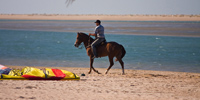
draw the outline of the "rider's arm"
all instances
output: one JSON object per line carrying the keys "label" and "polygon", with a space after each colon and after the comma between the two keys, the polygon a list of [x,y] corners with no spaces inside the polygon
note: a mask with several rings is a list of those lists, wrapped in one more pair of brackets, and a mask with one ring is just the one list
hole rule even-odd
{"label": "rider's arm", "polygon": [[89,33],[89,37],[91,35],[96,37],[98,31],[98,27],[95,28],[95,33]]}
{"label": "rider's arm", "polygon": [[89,35],[93,36],[97,36],[96,35],[95,33],[89,33]]}

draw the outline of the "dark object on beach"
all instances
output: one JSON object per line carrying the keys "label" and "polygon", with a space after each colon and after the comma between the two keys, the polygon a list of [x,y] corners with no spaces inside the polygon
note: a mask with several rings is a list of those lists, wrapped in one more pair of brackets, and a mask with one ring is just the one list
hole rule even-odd
{"label": "dark object on beach", "polygon": [[9,73],[12,69],[9,68],[2,65],[0,65],[0,74],[4,74],[8,75]]}
{"label": "dark object on beach", "polygon": [[85,76],[84,72],[82,75],[81,73],[81,76]]}
{"label": "dark object on beach", "polygon": [[[97,47],[97,53],[98,57],[103,57],[108,56],[110,64],[110,65],[107,70],[105,74],[107,74],[111,67],[114,65],[113,58],[116,57],[115,61],[119,61],[120,65],[121,63],[122,69],[122,74],[124,74],[124,62],[122,60],[123,57],[125,56],[126,52],[123,46],[115,42],[109,42],[105,43]],[[90,45],[90,44],[95,40],[86,34],[84,33],[79,33],[78,32],[76,41],[74,45],[75,47],[79,47],[79,45],[83,42],[87,52],[87,54],[90,58],[90,69],[88,73],[90,74],[92,70],[93,69],[96,73],[101,74],[93,67],[93,63],[94,59],[93,60],[94,55],[92,51],[92,49]]]}

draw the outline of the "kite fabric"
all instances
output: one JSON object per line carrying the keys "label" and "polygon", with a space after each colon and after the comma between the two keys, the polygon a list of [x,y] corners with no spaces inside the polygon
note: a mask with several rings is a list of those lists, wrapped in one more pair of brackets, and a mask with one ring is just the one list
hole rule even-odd
{"label": "kite fabric", "polygon": [[57,69],[45,68],[45,70],[43,70],[36,68],[30,67],[26,67],[21,70],[18,70],[14,69],[9,71],[8,75],[4,74],[1,74],[0,80],[5,80],[9,79],[18,80],[80,80],[80,77],[77,75],[71,72],[64,70]]}

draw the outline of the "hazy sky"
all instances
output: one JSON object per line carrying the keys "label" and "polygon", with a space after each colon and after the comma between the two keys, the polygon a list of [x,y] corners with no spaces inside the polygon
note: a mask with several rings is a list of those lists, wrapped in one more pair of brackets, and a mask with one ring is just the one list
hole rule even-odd
{"label": "hazy sky", "polygon": [[200,0],[75,0],[70,6],[66,7],[66,0],[0,0],[0,13],[7,14],[31,14],[35,13],[42,14],[46,13],[47,14],[200,14]]}

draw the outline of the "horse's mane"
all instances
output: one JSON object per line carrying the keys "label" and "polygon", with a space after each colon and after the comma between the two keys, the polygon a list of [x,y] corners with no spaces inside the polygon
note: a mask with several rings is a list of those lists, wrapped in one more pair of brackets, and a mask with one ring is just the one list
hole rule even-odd
{"label": "horse's mane", "polygon": [[[89,38],[89,35],[86,34],[81,32],[77,32],[79,33],[79,35]],[[91,41],[95,41],[94,40],[91,36],[90,39]]]}

